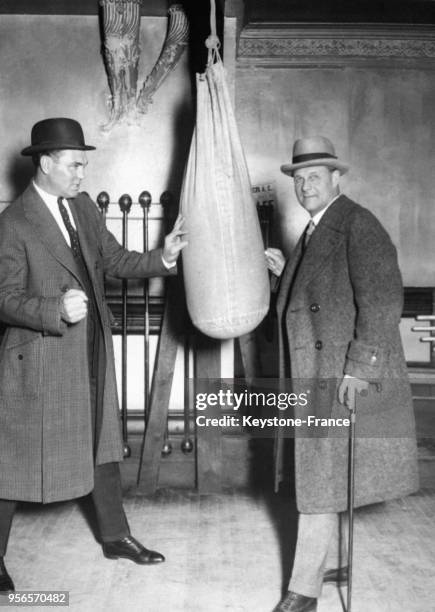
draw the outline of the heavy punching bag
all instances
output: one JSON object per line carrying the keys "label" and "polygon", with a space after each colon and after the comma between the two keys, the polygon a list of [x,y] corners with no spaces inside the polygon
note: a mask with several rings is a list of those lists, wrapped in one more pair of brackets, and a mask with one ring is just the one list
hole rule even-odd
{"label": "heavy punching bag", "polygon": [[270,291],[262,238],[256,208],[252,195],[247,167],[227,89],[223,65],[217,50],[218,39],[212,35],[206,43],[209,48],[209,60],[205,73],[197,76],[197,117],[181,195],[181,211],[185,219],[189,245],[182,251],[184,277],[188,311],[195,326],[206,335],[219,339],[233,338],[252,331],[261,321],[268,311]]}

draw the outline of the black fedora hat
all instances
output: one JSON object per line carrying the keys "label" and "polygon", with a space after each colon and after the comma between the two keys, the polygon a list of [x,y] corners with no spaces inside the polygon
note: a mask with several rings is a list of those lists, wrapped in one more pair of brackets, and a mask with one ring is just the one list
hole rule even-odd
{"label": "black fedora hat", "polygon": [[67,118],[50,118],[37,122],[33,127],[31,133],[31,146],[24,148],[21,152],[22,155],[31,155],[45,151],[66,149],[87,150],[93,150],[96,148],[85,144],[83,131],[80,124],[75,120]]}

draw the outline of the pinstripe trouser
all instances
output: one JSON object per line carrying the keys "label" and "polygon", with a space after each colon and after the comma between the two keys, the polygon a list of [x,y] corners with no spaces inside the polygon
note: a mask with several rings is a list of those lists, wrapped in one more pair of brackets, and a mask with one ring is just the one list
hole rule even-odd
{"label": "pinstripe trouser", "polygon": [[[122,502],[122,493],[119,469],[119,463],[109,463],[94,467],[95,486],[91,494],[95,509],[100,538],[103,541],[111,541],[121,539],[130,533]],[[6,552],[13,516],[18,502],[14,500],[2,500],[0,502],[0,557],[4,556]]]}

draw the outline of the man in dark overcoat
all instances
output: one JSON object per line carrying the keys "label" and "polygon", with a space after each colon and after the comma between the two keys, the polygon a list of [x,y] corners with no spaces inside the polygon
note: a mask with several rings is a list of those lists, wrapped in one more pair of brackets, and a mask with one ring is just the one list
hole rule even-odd
{"label": "man in dark overcoat", "polygon": [[[266,253],[269,269],[280,278],[277,305],[279,328],[281,377],[290,379],[295,392],[309,391],[310,402],[296,409],[296,416],[337,419],[348,417],[357,397],[355,507],[408,495],[418,489],[418,480],[415,429],[409,381],[399,330],[403,301],[403,292],[396,251],[388,234],[373,214],[340,193],[339,182],[348,167],[337,158],[333,145],[328,139],[319,136],[297,140],[294,146],[292,163],[280,167],[284,173],[293,177],[297,199],[310,216],[310,221],[287,263],[279,249],[269,249]],[[319,421],[320,427],[304,427],[295,431],[295,471],[296,497],[299,514],[297,543],[289,590],[276,608],[277,612],[311,612],[317,610],[317,600],[324,582],[346,583],[347,574],[345,550],[338,543],[345,541],[339,527],[348,504],[348,430],[334,426],[332,421]]]}
{"label": "man in dark overcoat", "polygon": [[96,148],[85,144],[81,124],[71,119],[57,118],[40,121],[32,128],[31,145],[21,152],[32,156],[36,168],[34,178],[24,193],[0,215],[0,319],[7,326],[0,350],[0,591],[11,591],[15,588],[3,562],[11,524],[17,501],[48,503],[92,494],[104,556],[113,559],[123,557],[142,564],[162,562],[164,555],[147,549],[132,536],[123,510],[119,466],[123,456],[111,331],[111,315],[104,298],[104,277],[141,278],[175,273],[177,256],[185,244],[181,217],[165,240],[164,247],[144,254],[124,249],[107,229],[96,206],[85,193],[79,191],[87,163],[86,151]]}

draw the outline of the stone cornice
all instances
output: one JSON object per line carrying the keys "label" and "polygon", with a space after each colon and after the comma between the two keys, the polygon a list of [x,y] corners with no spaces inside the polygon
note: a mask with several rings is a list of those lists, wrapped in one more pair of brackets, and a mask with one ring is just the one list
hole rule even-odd
{"label": "stone cornice", "polygon": [[313,25],[273,23],[249,24],[241,31],[238,49],[238,66],[298,67],[332,67],[363,66],[425,68],[435,69],[435,27],[417,26],[342,25]]}

